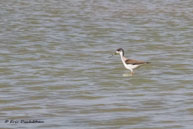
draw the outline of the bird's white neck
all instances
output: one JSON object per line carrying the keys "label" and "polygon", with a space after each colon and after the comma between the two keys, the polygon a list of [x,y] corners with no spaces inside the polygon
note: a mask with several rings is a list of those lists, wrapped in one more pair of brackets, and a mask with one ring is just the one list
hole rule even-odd
{"label": "bird's white neck", "polygon": [[123,56],[123,52],[121,52],[120,55],[121,59],[123,64],[125,65],[125,60],[127,59]]}

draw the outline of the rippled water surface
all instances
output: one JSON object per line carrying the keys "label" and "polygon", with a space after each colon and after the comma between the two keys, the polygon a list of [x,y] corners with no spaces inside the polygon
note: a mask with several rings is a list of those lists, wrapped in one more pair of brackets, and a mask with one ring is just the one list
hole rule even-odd
{"label": "rippled water surface", "polygon": [[[0,0],[0,66],[0,128],[17,128],[72,129],[85,129],[89,128],[104,129],[112,128],[131,129],[193,129],[193,0],[188,0],[184,1],[180,0],[27,0]],[[123,67],[119,56],[115,56],[108,58],[116,49],[121,47],[124,48],[126,57],[139,60],[150,61],[152,63],[135,70],[134,76],[122,76],[130,72]],[[10,123],[11,120],[15,121],[26,120],[42,120],[44,123]]]}

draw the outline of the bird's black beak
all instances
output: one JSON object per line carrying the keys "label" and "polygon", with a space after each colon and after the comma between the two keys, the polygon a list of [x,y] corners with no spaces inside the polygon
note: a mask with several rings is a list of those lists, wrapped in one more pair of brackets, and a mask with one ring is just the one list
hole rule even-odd
{"label": "bird's black beak", "polygon": [[110,56],[108,57],[110,58],[114,56],[115,55],[117,55],[116,51],[115,53],[114,53]]}

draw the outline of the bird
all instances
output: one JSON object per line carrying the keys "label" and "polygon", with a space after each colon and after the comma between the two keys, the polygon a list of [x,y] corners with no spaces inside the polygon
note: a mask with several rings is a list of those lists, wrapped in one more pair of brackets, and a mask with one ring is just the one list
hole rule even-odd
{"label": "bird", "polygon": [[144,64],[148,64],[151,62],[140,61],[132,59],[127,59],[124,55],[124,50],[122,48],[118,48],[114,54],[114,55],[118,55],[119,54],[121,58],[121,60],[123,64],[126,69],[130,70],[131,74],[132,77],[134,73],[134,69],[135,69]]}

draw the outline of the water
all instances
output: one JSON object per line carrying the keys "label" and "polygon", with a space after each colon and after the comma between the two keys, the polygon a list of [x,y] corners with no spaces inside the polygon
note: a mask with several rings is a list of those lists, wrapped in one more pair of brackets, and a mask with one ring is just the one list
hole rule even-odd
{"label": "water", "polygon": [[[105,0],[91,1],[83,0],[33,0],[29,1],[21,0],[2,0],[0,3],[1,12],[0,13],[0,79],[0,128],[40,128],[49,129],[53,128],[70,129],[85,129],[90,128],[105,129],[109,128],[136,129],[191,129],[193,125],[193,61],[193,40],[192,36],[193,32],[193,2],[190,0],[183,1],[179,0],[173,0],[169,1],[157,0],[152,1],[148,0]],[[122,76],[130,72],[124,69],[119,56],[108,58],[119,47],[125,48],[126,57],[141,60],[153,62],[135,70],[135,76]],[[22,120],[40,120],[44,123],[30,123],[26,124],[19,122]],[[10,122],[11,120],[17,122],[15,124]]]}

